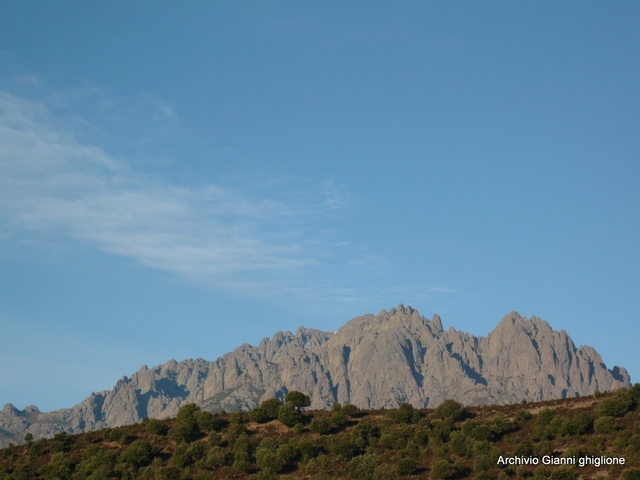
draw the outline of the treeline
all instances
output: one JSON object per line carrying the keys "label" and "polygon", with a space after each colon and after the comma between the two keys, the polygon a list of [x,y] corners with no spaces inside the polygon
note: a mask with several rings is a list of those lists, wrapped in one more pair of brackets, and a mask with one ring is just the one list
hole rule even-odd
{"label": "treeline", "polygon": [[[330,411],[308,411],[309,397],[299,392],[290,392],[284,400],[270,399],[247,413],[209,413],[192,404],[183,406],[174,420],[145,419],[140,424],[71,436],[60,432],[52,438],[36,441],[27,433],[25,444],[0,450],[0,480],[58,479],[63,480],[157,479],[178,480],[199,480],[225,478],[349,478],[367,480],[390,480],[403,478],[571,480],[592,477],[640,480],[640,385],[590,397],[534,404],[466,408],[449,399],[434,410],[419,410],[406,403],[393,410],[364,411],[352,405],[334,404]],[[498,465],[499,457],[565,457],[604,456],[625,457],[625,465],[588,466],[580,469],[577,465]]]}

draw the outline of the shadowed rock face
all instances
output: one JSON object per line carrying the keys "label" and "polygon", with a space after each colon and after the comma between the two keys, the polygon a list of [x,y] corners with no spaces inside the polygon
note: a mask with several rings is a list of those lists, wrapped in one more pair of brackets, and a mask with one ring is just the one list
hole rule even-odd
{"label": "shadowed rock face", "polygon": [[394,309],[352,319],[334,334],[301,327],[296,333],[280,332],[270,339],[266,338],[256,347],[246,344],[214,361],[196,360],[172,361],[150,369],[146,365],[130,377],[119,380],[113,390],[95,393],[73,408],[44,413],[31,406],[21,411],[8,403],[0,413],[0,444],[21,441],[27,431],[37,438],[63,431],[74,433],[134,423],[145,417],[164,418],[175,416],[181,404],[194,402],[208,410],[247,410],[272,397],[283,398],[289,390],[298,390],[311,395],[312,408],[329,408],[333,402],[352,403],[363,408],[395,408],[405,401],[419,407],[434,407],[449,397],[468,405],[512,403],[578,396],[630,386],[630,377],[624,368],[607,369],[598,353],[591,347],[576,347],[565,331],[553,331],[547,322],[535,317],[527,319],[514,312],[507,315],[487,337],[477,337],[451,328],[444,332],[439,316],[429,321],[412,308],[401,305]]}

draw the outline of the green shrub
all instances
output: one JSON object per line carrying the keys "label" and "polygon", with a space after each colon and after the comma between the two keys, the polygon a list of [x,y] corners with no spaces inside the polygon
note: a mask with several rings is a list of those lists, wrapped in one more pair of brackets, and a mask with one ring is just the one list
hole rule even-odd
{"label": "green shrub", "polygon": [[350,433],[351,439],[359,448],[363,449],[367,447],[370,443],[372,438],[375,436],[376,432],[373,426],[368,418],[363,418],[365,419],[360,420],[356,426],[352,429]]}
{"label": "green shrub", "polygon": [[264,410],[260,407],[254,407],[249,413],[249,419],[254,422],[261,423],[268,421],[268,419],[264,412]]}
{"label": "green shrub", "polygon": [[30,465],[19,461],[16,466],[11,475],[10,480],[32,480],[34,477],[34,473]]}
{"label": "green shrub", "polygon": [[239,470],[246,472],[250,469],[251,449],[251,445],[248,437],[245,432],[237,438],[235,442],[232,450],[233,458],[233,467]]}
{"label": "green shrub", "polygon": [[72,467],[70,461],[63,452],[57,452],[52,455],[47,465],[43,467],[40,471],[46,480],[70,480],[71,478]]}
{"label": "green shrub", "polygon": [[174,451],[172,456],[172,460],[173,464],[182,469],[192,464],[189,460],[186,455],[187,447],[188,449],[188,444],[183,442],[177,445]]}
{"label": "green shrub", "polygon": [[114,469],[118,456],[118,451],[110,450],[98,445],[90,445],[83,453],[80,463],[75,467],[74,478],[83,479],[90,477],[97,479],[108,478],[114,476]]}
{"label": "green shrub", "polygon": [[150,464],[155,456],[159,455],[160,451],[159,448],[145,441],[135,441],[122,453],[120,457],[123,462],[131,464],[135,468],[139,468]]}
{"label": "green shrub", "polygon": [[490,436],[490,430],[488,426],[480,423],[475,420],[470,419],[465,421],[462,425],[462,432],[466,435],[476,440],[488,440]]}
{"label": "green shrub", "polygon": [[352,417],[357,415],[360,411],[355,405],[351,404],[347,404],[342,407],[342,410],[347,416]]}
{"label": "green shrub", "polygon": [[625,470],[622,474],[620,478],[622,480],[640,480],[640,469],[636,468],[630,468]]}
{"label": "green shrub", "polygon": [[521,443],[514,449],[514,454],[515,456],[524,457],[528,457],[533,455],[534,454],[534,450],[532,445],[529,441],[525,441]]}
{"label": "green shrub", "polygon": [[340,411],[333,412],[331,416],[331,421],[337,425],[340,426],[344,425],[348,422],[348,418],[346,414],[345,415],[344,410],[340,410]]}
{"label": "green shrub", "polygon": [[297,442],[295,446],[303,460],[304,461],[308,461],[312,458],[317,457],[321,450],[320,446],[316,444],[312,438],[307,437],[303,437]]}
{"label": "green shrub", "polygon": [[332,438],[329,444],[330,451],[338,456],[343,460],[349,460],[359,454],[360,450],[347,436],[341,436]]}
{"label": "green shrub", "polygon": [[474,463],[474,472],[481,475],[489,471],[493,467],[494,463],[491,458],[489,454],[482,454],[475,456]]}
{"label": "green shrub", "polygon": [[464,457],[471,456],[472,452],[472,440],[463,433],[459,431],[454,431],[450,436],[449,442],[451,451],[457,455]]}
{"label": "green shrub", "polygon": [[547,440],[543,440],[545,441],[541,441],[536,445],[535,452],[538,457],[541,457],[547,455],[552,455],[554,451],[553,446],[551,442]]}
{"label": "green shrub", "polygon": [[634,453],[640,453],[640,434],[636,434],[632,436],[631,436],[627,445],[627,453],[631,454]]}
{"label": "green shrub", "polygon": [[207,441],[210,447],[219,446],[222,444],[222,436],[218,433],[214,431],[211,431],[209,435]]}
{"label": "green shrub", "polygon": [[454,421],[460,420],[464,418],[465,414],[465,410],[462,404],[456,401],[451,399],[447,399],[440,405],[435,409],[435,414],[438,418],[445,419],[450,419]]}
{"label": "green shrub", "polygon": [[70,443],[71,445],[71,440],[68,436],[66,432],[59,432],[54,435],[50,443],[50,447],[53,452],[65,452],[69,451]]}
{"label": "green shrub", "polygon": [[322,435],[326,434],[330,432],[332,427],[331,421],[326,417],[316,417],[312,419],[310,426],[311,431],[318,433]]}
{"label": "green shrub", "polygon": [[165,480],[180,480],[182,476],[182,472],[181,472],[180,468],[174,465],[168,465],[159,469],[158,474],[160,479]]}
{"label": "green shrub", "polygon": [[297,435],[299,435],[303,433],[304,431],[304,425],[301,423],[297,423],[294,427],[294,433]]}
{"label": "green shrub", "polygon": [[548,408],[544,408],[539,412],[538,417],[536,421],[537,424],[541,425],[546,426],[550,424],[552,419],[556,416],[555,411]]}
{"label": "green shrub", "polygon": [[489,455],[492,449],[492,445],[489,441],[486,440],[482,441],[474,441],[472,449],[473,456],[482,455]]}
{"label": "green shrub", "polygon": [[304,464],[304,473],[311,475],[315,475],[317,474],[322,475],[318,478],[326,478],[323,474],[328,474],[330,469],[331,463],[328,457],[324,454],[320,454],[315,458],[309,460],[305,466]]}
{"label": "green shrub", "polygon": [[602,416],[597,419],[594,423],[594,429],[596,433],[605,434],[611,433],[616,430],[616,423],[614,418],[610,416]]}
{"label": "green shrub", "polygon": [[630,389],[620,389],[612,396],[601,400],[596,410],[596,413],[598,417],[606,416],[619,417],[624,415],[632,410],[636,406],[636,402],[633,393]]}
{"label": "green shrub", "polygon": [[415,410],[411,404],[405,402],[400,405],[398,409],[387,412],[386,416],[394,422],[404,424],[419,421],[419,413]]}
{"label": "green shrub", "polygon": [[562,466],[555,469],[551,472],[550,479],[553,480],[573,480],[577,479],[577,474],[576,469],[572,466]]}
{"label": "green shrub", "polygon": [[292,403],[285,403],[284,405],[280,406],[278,414],[278,420],[283,424],[289,427],[293,427],[301,420],[301,415],[296,406]]}
{"label": "green shrub", "polygon": [[593,432],[593,425],[594,421],[593,417],[589,414],[585,412],[581,412],[571,418],[571,435],[576,435],[574,434],[582,435]]}
{"label": "green shrub", "polygon": [[445,459],[439,458],[435,458],[431,465],[431,478],[438,479],[447,479],[455,474],[455,469],[452,463],[451,463]]}
{"label": "green shrub", "polygon": [[229,423],[226,418],[225,419],[222,415],[216,414],[214,414],[212,422],[212,427],[210,431],[220,432],[224,430],[228,427]]}
{"label": "green shrub", "polygon": [[149,419],[145,427],[146,431],[155,435],[165,436],[168,433],[169,429],[164,423],[157,419]]}
{"label": "green shrub", "polygon": [[170,428],[168,433],[169,437],[176,441],[177,443],[186,442],[190,442],[196,439],[201,434],[195,418],[190,417],[177,422]]}
{"label": "green shrub", "polygon": [[240,436],[245,434],[246,432],[244,425],[240,423],[235,423],[237,424],[232,424],[227,435],[227,441],[229,448],[233,448],[237,440]]}
{"label": "green shrub", "polygon": [[394,465],[383,464],[377,466],[374,471],[373,480],[400,480],[400,475],[397,469]]}
{"label": "green shrub", "polygon": [[286,395],[285,399],[285,403],[291,404],[298,409],[310,406],[310,397],[298,391],[291,391]]}
{"label": "green shrub", "polygon": [[279,472],[285,467],[286,463],[282,457],[278,455],[276,447],[277,447],[277,442],[264,441],[268,439],[266,437],[257,449],[256,452],[256,462],[263,471],[274,474]]}
{"label": "green shrub", "polygon": [[573,445],[568,448],[562,453],[562,457],[567,458],[575,457],[576,459],[578,458],[587,456],[589,453],[583,446],[579,445]]}
{"label": "green shrub", "polygon": [[184,405],[180,407],[176,417],[176,421],[180,422],[188,418],[193,418],[195,413],[196,412],[200,411],[200,407],[193,403],[189,403]]}
{"label": "green shrub", "polygon": [[560,437],[565,436],[569,434],[569,419],[562,416],[557,416],[552,419],[547,428],[550,433],[555,437]]}
{"label": "green shrub", "polygon": [[534,480],[544,480],[548,478],[549,478],[550,474],[549,470],[542,466],[539,466],[535,468],[533,472],[533,476]]}
{"label": "green shrub", "polygon": [[527,410],[520,410],[516,413],[515,418],[516,422],[520,423],[524,423],[532,419],[533,415]]}
{"label": "green shrub", "polygon": [[378,443],[380,447],[392,449],[393,448],[395,443],[395,439],[394,436],[388,433],[385,433],[380,436]]}
{"label": "green shrub", "polygon": [[416,444],[423,446],[428,444],[429,438],[429,429],[425,426],[419,426],[415,429],[413,439]]}
{"label": "green shrub", "polygon": [[429,438],[429,442],[437,445],[439,444],[448,442],[450,434],[452,429],[450,423],[447,421],[442,420],[438,420],[431,423],[430,427]]}
{"label": "green shrub", "polygon": [[492,420],[489,426],[489,428],[492,434],[499,438],[515,429],[515,425],[502,414],[497,414]]}
{"label": "green shrub", "polygon": [[206,457],[207,451],[204,442],[194,442],[188,447],[185,453],[185,456],[188,460],[191,465],[197,462],[197,461]]}
{"label": "green shrub", "polygon": [[216,430],[217,423],[215,416],[211,413],[207,411],[203,411],[199,410],[199,411],[194,412],[194,417],[198,426],[199,430],[202,432],[208,432]]}
{"label": "green shrub", "polygon": [[262,402],[260,407],[265,415],[267,421],[277,419],[278,417],[278,411],[283,402],[276,398],[272,398],[266,400]]}
{"label": "green shrub", "polygon": [[222,448],[217,446],[213,446],[209,451],[206,458],[205,465],[210,468],[215,468],[220,467],[224,465],[226,460],[225,450]]}
{"label": "green shrub", "polygon": [[350,477],[361,480],[372,480],[373,478],[374,472],[378,464],[376,457],[372,454],[365,454],[353,458],[347,465]]}
{"label": "green shrub", "polygon": [[299,453],[297,449],[290,443],[282,443],[279,447],[277,451],[278,456],[287,464],[292,464],[299,458]]}
{"label": "green shrub", "polygon": [[403,458],[398,461],[397,468],[398,473],[405,475],[405,474],[410,475],[414,474],[417,470],[417,464],[415,458]]}
{"label": "green shrub", "polygon": [[233,412],[229,414],[229,422],[233,425],[243,424],[246,423],[246,419],[242,412]]}

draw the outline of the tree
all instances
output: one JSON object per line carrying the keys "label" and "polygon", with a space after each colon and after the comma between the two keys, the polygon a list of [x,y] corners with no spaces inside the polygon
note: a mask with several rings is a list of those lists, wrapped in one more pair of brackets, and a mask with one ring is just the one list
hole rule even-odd
{"label": "tree", "polygon": [[145,428],[148,432],[153,434],[162,436],[166,435],[169,429],[164,423],[157,419],[150,419],[146,424]]}
{"label": "tree", "polygon": [[435,413],[437,417],[444,419],[450,419],[454,421],[461,420],[465,414],[465,410],[462,404],[456,401],[451,399],[447,399],[440,405],[435,409]]}
{"label": "tree", "polygon": [[136,441],[124,452],[121,455],[121,460],[132,465],[136,468],[149,465],[155,456],[159,455],[160,451],[159,448],[145,441]]}
{"label": "tree", "polygon": [[278,418],[278,410],[283,403],[279,399],[275,398],[271,398],[266,400],[261,403],[261,408],[266,420],[273,420]]}
{"label": "tree", "polygon": [[373,480],[374,472],[378,464],[376,456],[372,454],[364,454],[354,458],[349,462],[347,466],[350,476],[353,478],[364,480]]}
{"label": "tree", "polygon": [[311,404],[309,396],[302,393],[298,391],[290,391],[285,398],[285,403],[291,404],[298,410],[303,407],[307,407]]}
{"label": "tree", "polygon": [[640,480],[640,469],[636,468],[631,468],[626,470],[622,473],[621,480]]}
{"label": "tree", "polygon": [[250,469],[251,449],[251,444],[248,437],[246,433],[242,433],[235,442],[232,450],[233,456],[233,467],[239,470],[246,472]]}
{"label": "tree", "polygon": [[331,421],[326,417],[316,417],[312,419],[310,426],[311,431],[323,435],[329,433],[331,430]]}
{"label": "tree", "polygon": [[445,459],[441,458],[436,458],[433,462],[431,466],[431,477],[435,479],[445,479],[451,477],[455,472],[454,466],[450,462]]}
{"label": "tree", "polygon": [[49,462],[41,471],[46,479],[66,480],[71,478],[72,467],[70,462],[63,452],[56,452],[51,458]]}
{"label": "tree", "polygon": [[292,428],[299,422],[301,416],[299,410],[294,404],[290,403],[286,403],[279,408],[278,420],[285,425]]}

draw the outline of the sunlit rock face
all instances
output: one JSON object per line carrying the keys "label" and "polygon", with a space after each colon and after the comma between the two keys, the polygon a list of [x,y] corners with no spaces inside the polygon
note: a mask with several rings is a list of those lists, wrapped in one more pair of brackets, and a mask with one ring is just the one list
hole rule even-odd
{"label": "sunlit rock face", "polygon": [[326,332],[300,327],[296,333],[280,332],[256,346],[245,344],[214,361],[200,359],[177,362],[173,360],[153,368],[143,367],[129,378],[123,376],[111,391],[95,393],[73,408],[43,413],[33,406],[20,410],[8,403],[0,413],[0,446],[12,441],[19,444],[28,431],[37,439],[63,431],[74,433],[135,423],[146,417],[163,418],[175,416],[181,404],[193,402],[210,411],[247,410],[272,397],[284,398],[288,391],[297,390],[310,395],[313,409],[329,408],[333,402],[352,403],[362,408],[395,408],[405,401],[419,407],[434,407],[449,397],[468,405],[513,403],[579,396],[630,386],[629,373],[623,368],[607,369],[599,354],[589,346],[576,348],[566,331],[554,331],[547,322],[535,317],[527,319],[514,312],[507,315],[487,337],[477,337],[451,328],[445,332],[437,314],[430,321],[410,307],[399,306],[390,310],[354,318],[336,332]]}

